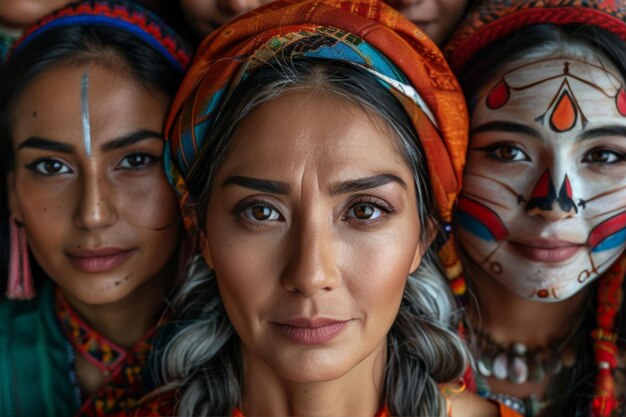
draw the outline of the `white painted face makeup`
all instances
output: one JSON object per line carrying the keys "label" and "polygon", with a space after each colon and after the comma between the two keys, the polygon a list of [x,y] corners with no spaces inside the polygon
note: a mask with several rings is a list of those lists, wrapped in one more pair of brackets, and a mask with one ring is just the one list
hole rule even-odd
{"label": "white painted face makeup", "polygon": [[626,96],[623,79],[615,68],[591,58],[587,61],[567,56],[552,56],[539,59],[517,61],[503,70],[478,96],[471,119],[472,134],[464,180],[464,189],[458,205],[459,240],[469,257],[486,273],[520,296],[543,301],[558,301],[572,296],[609,268],[626,247]]}
{"label": "white painted face makeup", "polygon": [[81,83],[81,93],[82,119],[83,135],[85,150],[87,157],[91,157],[91,133],[89,113],[89,76],[86,71],[83,75]]}

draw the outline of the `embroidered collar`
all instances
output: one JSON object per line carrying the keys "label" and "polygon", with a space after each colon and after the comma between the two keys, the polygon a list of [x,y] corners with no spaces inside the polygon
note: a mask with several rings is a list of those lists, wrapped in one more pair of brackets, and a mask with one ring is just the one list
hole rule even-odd
{"label": "embroidered collar", "polygon": [[143,372],[152,349],[158,325],[148,330],[140,340],[130,349],[124,349],[101,335],[84,322],[69,304],[58,287],[55,296],[55,303],[57,316],[62,329],[75,351],[100,370],[105,377],[105,384],[93,395],[84,401],[79,412],[80,416],[103,416],[115,412],[127,410],[135,405],[140,398],[152,389],[153,382],[145,378],[148,374]]}

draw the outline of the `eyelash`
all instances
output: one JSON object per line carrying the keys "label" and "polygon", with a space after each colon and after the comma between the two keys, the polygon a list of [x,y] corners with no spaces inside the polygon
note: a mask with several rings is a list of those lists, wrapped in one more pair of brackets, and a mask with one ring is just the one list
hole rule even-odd
{"label": "eyelash", "polygon": [[[520,162],[525,162],[532,161],[528,155],[521,147],[511,143],[497,143],[475,149],[482,151],[486,153],[488,157],[492,158],[501,162],[507,163]],[[504,158],[500,155],[496,155],[496,151],[505,149],[506,148],[514,149],[523,155],[523,159],[515,160],[517,159],[508,159]]]}
{"label": "eyelash", "polygon": [[[133,171],[139,171],[147,168],[159,162],[163,158],[148,153],[142,152],[135,152],[124,156],[120,162],[116,167],[117,169]],[[121,167],[122,163],[130,158],[140,156],[146,158],[147,161],[138,166]]]}
{"label": "eyelash", "polygon": [[[25,166],[36,174],[48,177],[66,174],[70,174],[74,172],[67,164],[63,162],[53,158],[40,158]],[[62,168],[65,167],[66,171],[64,172],[55,172],[57,173],[43,172],[45,171],[39,166],[43,164],[58,164],[62,166]]]}
{"label": "eyelash", "polygon": [[[376,224],[388,215],[394,214],[395,210],[392,206],[382,199],[371,196],[358,196],[349,202],[344,209],[341,219],[347,221],[355,222],[368,227]],[[234,216],[252,227],[263,227],[266,223],[284,221],[284,217],[280,210],[271,202],[265,199],[259,198],[254,198],[249,200],[245,200],[236,205],[233,210]],[[370,206],[381,212],[379,216],[372,220],[368,219],[360,219],[355,216],[349,216],[348,213],[360,206]],[[269,218],[265,220],[253,219],[246,216],[246,212],[256,207],[263,207],[273,211],[280,217],[276,219]]]}
{"label": "eyelash", "polygon": [[[264,227],[263,223],[281,221],[285,219],[280,210],[276,209],[276,205],[265,199],[259,198],[252,198],[241,202],[236,205],[233,210],[233,214],[240,220],[253,227]],[[277,213],[281,217],[278,219],[258,220],[251,219],[245,216],[245,212],[256,207],[265,207]]]}
{"label": "eyelash", "polygon": [[[395,213],[395,211],[393,207],[385,201],[379,198],[371,196],[358,196],[349,203],[344,211],[342,218],[344,220],[357,222],[366,226],[367,227],[372,226],[383,220],[387,215],[391,215]],[[347,213],[360,206],[371,206],[380,211],[380,215],[374,219],[360,219],[356,217],[348,216]]]}
{"label": "eyelash", "polygon": [[[54,158],[40,158],[25,166],[38,175],[49,177],[75,173],[66,163]],[[126,155],[122,158],[120,162],[116,165],[116,169],[132,171],[141,171],[159,162],[163,158],[144,152],[137,152]],[[143,157],[146,159],[141,165],[125,167],[121,165],[130,158],[139,156]],[[45,172],[43,167],[47,165],[49,169],[51,164],[60,165],[62,172]]]}
{"label": "eyelash", "polygon": [[[611,165],[618,164],[626,162],[626,154],[622,152],[615,150],[604,148],[594,148],[587,152],[583,157],[582,162],[597,165]],[[613,155],[617,160],[609,162],[597,161],[593,161],[589,160],[593,153],[604,153]]]}

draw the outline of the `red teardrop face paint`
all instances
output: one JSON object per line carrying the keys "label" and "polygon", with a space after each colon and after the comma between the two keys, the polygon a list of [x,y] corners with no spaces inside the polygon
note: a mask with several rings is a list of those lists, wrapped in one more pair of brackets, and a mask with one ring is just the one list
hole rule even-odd
{"label": "red teardrop face paint", "polygon": [[[520,296],[543,302],[554,302],[571,297],[608,269],[626,247],[626,94],[623,77],[610,63],[593,58],[593,52],[576,55],[590,57],[587,62],[573,56],[546,56],[530,60],[521,58],[502,70],[473,101],[477,103],[471,117],[472,134],[463,182],[463,196],[460,201],[469,201],[481,210],[470,210],[465,203],[458,206],[458,239],[469,257],[479,266],[484,274],[492,277]],[[507,231],[495,236],[498,229]],[[490,213],[488,217],[476,213]]]}
{"label": "red teardrop face paint", "polygon": [[495,110],[500,108],[506,104],[510,96],[510,90],[504,79],[495,85],[491,90],[488,95],[486,100],[486,104],[489,109]]}

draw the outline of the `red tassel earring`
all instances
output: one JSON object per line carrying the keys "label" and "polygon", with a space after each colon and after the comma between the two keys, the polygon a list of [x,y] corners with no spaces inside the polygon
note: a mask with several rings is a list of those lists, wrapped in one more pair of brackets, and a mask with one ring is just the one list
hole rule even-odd
{"label": "red tassel earring", "polygon": [[29,261],[27,240],[24,228],[19,226],[15,218],[11,215],[9,218],[10,246],[9,271],[8,284],[6,295],[9,299],[20,300],[32,299],[36,295],[32,278]]}

